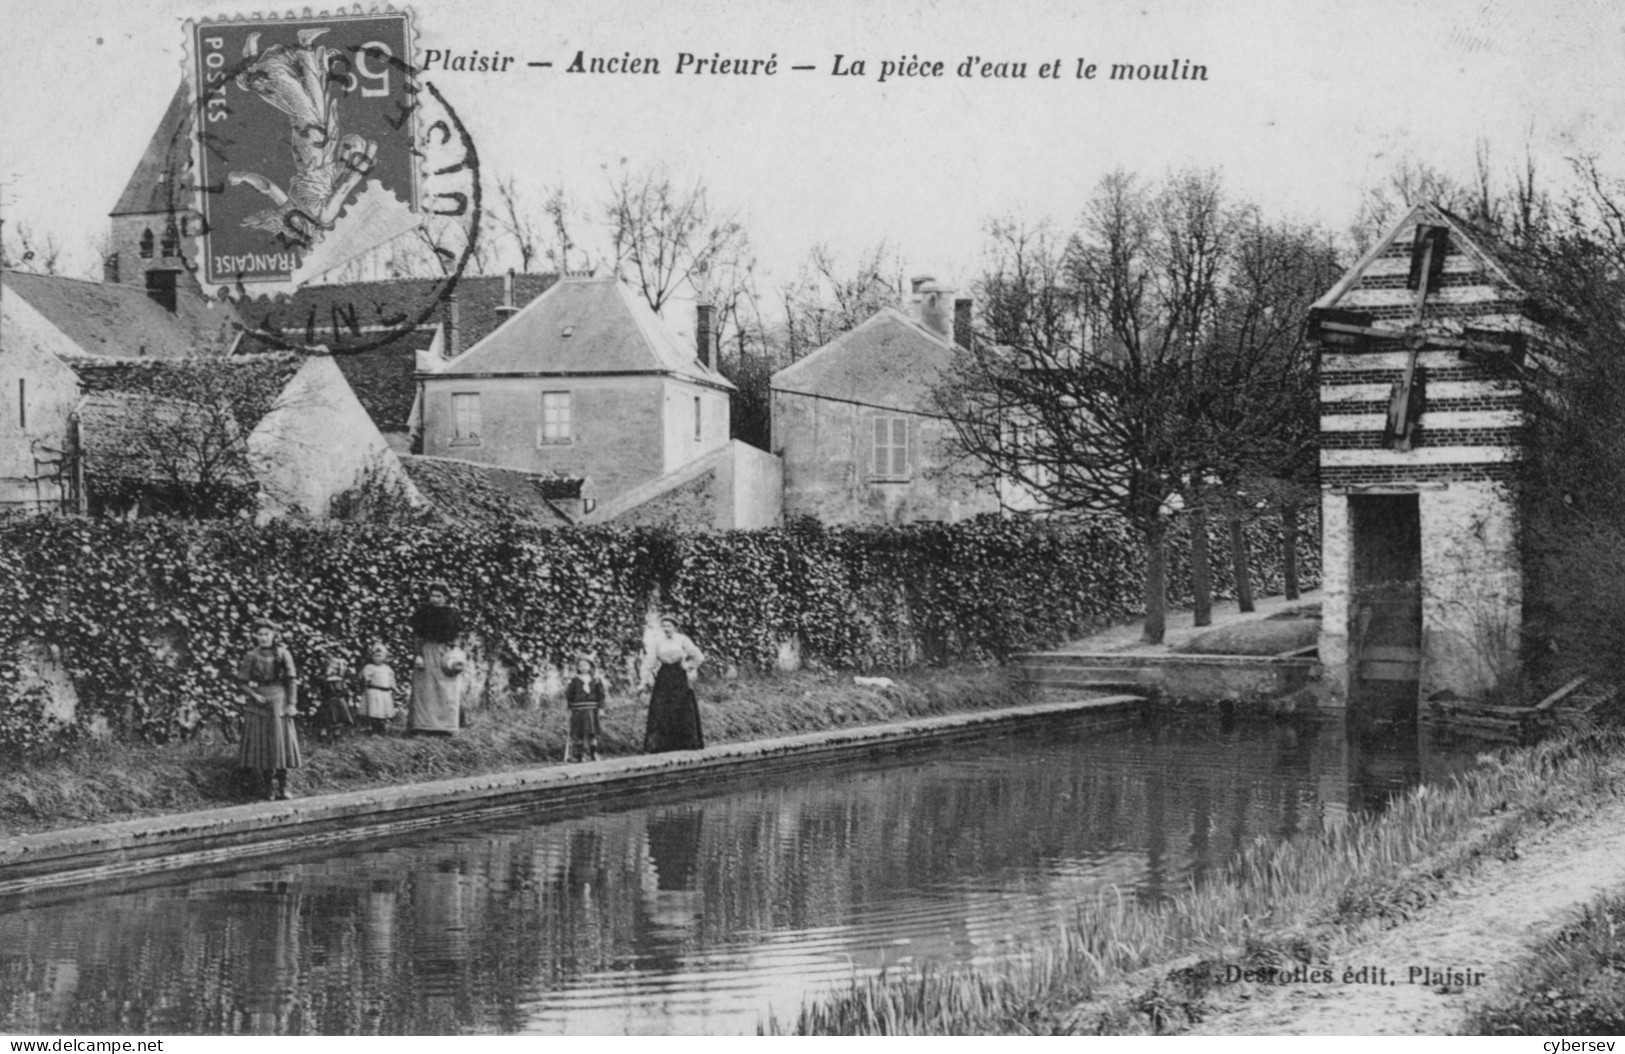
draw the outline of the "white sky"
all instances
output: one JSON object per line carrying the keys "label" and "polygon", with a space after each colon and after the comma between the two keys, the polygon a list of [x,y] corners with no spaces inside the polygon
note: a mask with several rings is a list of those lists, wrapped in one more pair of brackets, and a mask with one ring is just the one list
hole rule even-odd
{"label": "white sky", "polygon": [[[539,200],[544,186],[562,183],[589,201],[605,188],[604,163],[662,161],[709,182],[718,203],[740,210],[770,283],[788,279],[816,241],[851,256],[883,239],[899,249],[909,269],[964,283],[975,272],[985,219],[1003,214],[1071,220],[1101,175],[1118,165],[1153,176],[1187,164],[1218,167],[1234,193],[1260,201],[1270,213],[1345,228],[1362,193],[1405,155],[1466,174],[1481,135],[1509,169],[1528,139],[1550,172],[1576,152],[1592,152],[1625,173],[1625,5],[1567,0],[1183,2],[910,0],[906,3],[788,2],[581,0],[419,0],[416,10],[420,47],[511,53],[520,59],[507,74],[435,73],[430,76],[476,137],[487,177],[511,174]],[[233,12],[230,0],[106,0],[60,5],[31,0],[0,1],[0,209],[58,237],[79,271],[181,75],[185,18]],[[679,50],[818,64],[818,71],[765,78],[567,75],[562,70],[574,52],[657,55],[669,71]],[[877,84],[878,61],[911,53],[956,65],[968,55],[1030,62],[1026,82],[935,80]],[[1103,65],[1188,59],[1208,66],[1207,83],[1115,83],[1071,78],[1078,56]],[[836,78],[828,74],[835,53],[868,59],[869,78]],[[1031,80],[1038,63],[1061,58],[1062,80]],[[554,61],[553,70],[527,69],[523,61]]]}

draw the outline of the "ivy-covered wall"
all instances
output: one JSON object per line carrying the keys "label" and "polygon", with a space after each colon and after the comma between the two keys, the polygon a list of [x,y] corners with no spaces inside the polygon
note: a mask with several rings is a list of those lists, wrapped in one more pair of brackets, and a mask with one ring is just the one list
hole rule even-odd
{"label": "ivy-covered wall", "polygon": [[[131,523],[41,516],[0,529],[0,747],[27,747],[55,733],[26,684],[23,656],[48,648],[58,652],[79,694],[78,726],[99,720],[126,734],[160,741],[237,713],[238,691],[228,678],[258,616],[278,621],[308,685],[327,656],[338,653],[359,667],[371,642],[386,642],[403,683],[412,661],[406,620],[432,580],[447,579],[470,627],[470,652],[485,696],[523,695],[546,668],[582,651],[596,653],[613,674],[639,653],[651,604],[676,615],[718,665],[770,666],[792,638],[810,663],[856,670],[1003,658],[1139,613],[1141,560],[1133,536],[1115,520],[1054,523],[992,518],[896,528],[825,528],[807,520],[782,529],[680,535],[656,528],[510,529],[458,533],[435,527],[274,522],[265,526],[154,520]],[[1255,573],[1262,592],[1279,591],[1281,546],[1274,520],[1250,526]],[[1304,589],[1318,583],[1318,535],[1307,523],[1299,543]],[[1170,602],[1188,603],[1188,580],[1175,574]]]}

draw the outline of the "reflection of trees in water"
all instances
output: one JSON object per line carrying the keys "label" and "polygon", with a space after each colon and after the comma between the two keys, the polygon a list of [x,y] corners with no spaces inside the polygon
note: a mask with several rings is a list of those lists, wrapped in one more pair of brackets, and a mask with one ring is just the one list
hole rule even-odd
{"label": "reflection of trees in water", "polygon": [[1177,892],[1263,833],[1316,829],[1324,820],[1318,786],[1347,787],[1337,736],[1275,725],[1206,735],[1140,729],[1107,753],[1080,737],[1075,753],[1057,749],[1053,735],[1031,759],[1020,743],[989,743],[987,756],[929,754],[907,768],[823,770],[790,786],[751,786],[711,798],[518,830],[465,831],[438,841],[194,883],[185,894],[132,894],[0,917],[0,1025],[20,1031],[422,1033],[518,1030],[538,998],[582,975],[625,970],[673,970],[695,949],[753,940],[762,931],[846,926],[898,899],[932,903],[913,946],[954,958],[987,953],[985,931],[945,904],[940,890],[955,883],[1083,890],[1102,881],[1139,883],[1141,896]]}

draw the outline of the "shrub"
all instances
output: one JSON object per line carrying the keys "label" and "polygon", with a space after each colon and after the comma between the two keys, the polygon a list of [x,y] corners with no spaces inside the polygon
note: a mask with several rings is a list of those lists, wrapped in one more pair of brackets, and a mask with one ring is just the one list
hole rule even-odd
{"label": "shrub", "polygon": [[[20,698],[19,656],[30,642],[58,646],[79,693],[79,724],[99,716],[124,733],[159,742],[236,714],[239,690],[229,677],[256,617],[275,619],[307,679],[334,653],[358,663],[373,640],[389,646],[398,670],[411,659],[406,619],[435,578],[450,581],[469,628],[470,649],[482,693],[523,695],[542,672],[581,651],[594,652],[613,675],[638,654],[651,605],[675,614],[719,665],[768,667],[792,638],[810,663],[846,670],[1002,660],[1014,652],[1049,646],[1075,632],[1138,614],[1140,572],[1136,541],[1121,523],[1106,519],[1054,522],[994,518],[890,528],[828,528],[808,521],[773,530],[680,535],[656,528],[602,527],[553,531],[515,526],[458,533],[427,524],[125,522],[42,516],[0,529],[0,747],[27,747],[43,733],[37,707]],[[1259,579],[1269,581],[1275,548],[1259,546]],[[1305,554],[1318,544],[1306,530]]]}

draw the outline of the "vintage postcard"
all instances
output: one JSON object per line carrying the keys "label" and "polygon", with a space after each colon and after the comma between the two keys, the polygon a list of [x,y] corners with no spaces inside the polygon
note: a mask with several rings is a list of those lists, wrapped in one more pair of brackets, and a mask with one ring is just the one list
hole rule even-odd
{"label": "vintage postcard", "polygon": [[827,0],[433,0],[281,7],[216,0],[0,1],[0,966],[0,1030],[18,1050],[188,1050],[243,1035],[394,1036],[880,1034],[1542,1035],[1549,1051],[1606,1050],[1625,1024],[1616,922],[1625,910],[1622,705],[1625,608],[1625,356],[1625,11],[1610,3],[1224,0]]}

